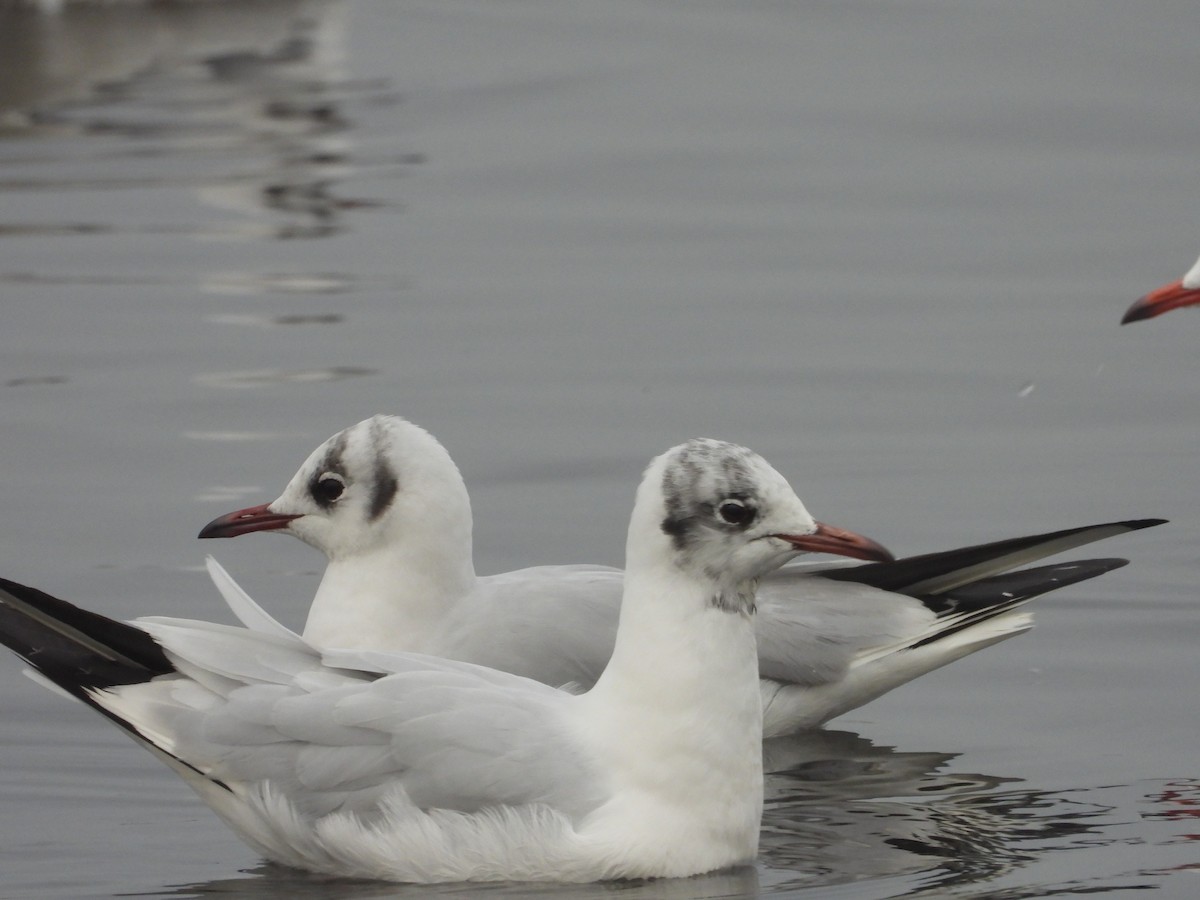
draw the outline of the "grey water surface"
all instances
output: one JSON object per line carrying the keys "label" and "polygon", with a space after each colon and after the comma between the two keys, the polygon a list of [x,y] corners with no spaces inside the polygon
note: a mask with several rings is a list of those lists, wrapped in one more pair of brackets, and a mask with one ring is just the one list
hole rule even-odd
{"label": "grey water surface", "polygon": [[192,3],[66,3],[0,6],[0,573],[113,617],[166,614],[230,620],[201,565],[213,553],[279,618],[299,627],[322,566],[316,551],[274,535],[200,544],[194,534],[215,515],[273,498],[318,441],[373,412],[399,412],[438,434],[462,467],[475,501],[477,566],[482,573],[553,561],[619,563],[635,481],[651,455],[696,434],[752,445],[787,475],[817,517],[872,535],[903,555],[1114,519],[1161,516],[1172,522],[1075,553],[1130,558],[1131,566],[1038,600],[1036,630],[916,681],[814,733],[769,745],[766,816],[757,866],[697,879],[621,885],[407,887],[325,879],[266,865],[160,764],[94,715],[21,678],[16,659],[0,661],[0,897],[377,897],[451,895],[590,897],[894,897],[1195,896],[1200,889],[1200,595],[1200,316],[1184,312],[1122,328],[1119,315],[1139,294],[1184,273],[1198,250],[1196,3],[1101,0],[722,2],[711,0],[208,0]]}

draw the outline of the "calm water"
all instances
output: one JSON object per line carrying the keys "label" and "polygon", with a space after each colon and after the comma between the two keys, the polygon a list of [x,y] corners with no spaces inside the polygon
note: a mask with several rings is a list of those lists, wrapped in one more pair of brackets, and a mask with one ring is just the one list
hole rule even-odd
{"label": "calm water", "polygon": [[[871,534],[902,555],[1122,517],[1167,516],[1173,524],[1098,546],[1093,555],[1130,557],[1131,566],[1040,602],[1037,630],[907,686],[813,735],[772,745],[762,853],[755,869],[686,881],[533,890],[558,897],[1031,897],[1083,893],[1193,897],[1200,888],[1199,664],[1200,473],[1199,315],[1117,327],[1128,302],[1191,265],[1196,248],[1196,3],[1041,0],[1002,3],[487,0],[456,2],[212,0],[194,4],[67,4],[56,16],[0,5],[0,492],[6,513],[0,572],[113,616],[161,613],[227,619],[199,564],[211,550],[278,616],[298,626],[321,565],[313,550],[269,536],[202,546],[193,535],[213,515],[274,497],[313,445],[374,411],[400,412],[433,430],[457,458],[474,493],[478,568],[485,573],[540,562],[619,562],[633,488],[646,459],[698,433],[750,444],[788,475],[815,515]],[[332,881],[265,866],[160,765],[93,715],[50,696],[0,662],[0,897],[419,897],[430,890]],[[437,893],[522,895],[527,888],[448,887]]]}

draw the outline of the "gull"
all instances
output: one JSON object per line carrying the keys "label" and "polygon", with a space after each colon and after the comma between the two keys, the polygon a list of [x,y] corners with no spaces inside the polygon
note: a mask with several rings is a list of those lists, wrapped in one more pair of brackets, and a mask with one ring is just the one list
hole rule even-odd
{"label": "gull", "polygon": [[[448,452],[429,432],[398,416],[376,415],[332,436],[311,453],[277,500],[218,517],[200,532],[202,538],[230,537],[262,530],[291,534],[321,551],[329,561],[304,625],[303,638],[317,647],[416,652],[480,664],[558,686],[590,687],[605,668],[615,645],[623,575],[617,568],[588,565],[544,566],[478,577],[472,562],[472,516],[466,485]],[[1121,560],[1091,560],[1010,572],[1006,571],[1095,540],[1162,522],[1139,520],[1102,524],[850,568],[790,566],[768,576],[760,586],[756,621],[765,735],[777,736],[815,727],[925,673],[1033,627],[1029,612],[1018,607],[1033,597],[1126,564]],[[211,557],[208,571],[232,609],[247,627],[292,634],[260,608]],[[837,554],[885,560],[883,547],[849,548],[835,528],[819,525],[807,549],[821,551],[823,537]]]}
{"label": "gull", "polygon": [[1121,324],[1125,324],[1155,317],[1173,309],[1200,304],[1200,258],[1191,269],[1180,279],[1162,286],[1140,298],[1127,310],[1122,319]]}
{"label": "gull", "polygon": [[644,474],[629,523],[623,598],[612,657],[591,690],[579,695],[486,667],[417,654],[320,649],[297,637],[159,616],[118,623],[14,582],[0,581],[0,638],[45,681],[90,706],[172,767],[241,838],[275,862],[333,875],[425,883],[468,880],[565,881],[686,876],[749,863],[756,857],[763,802],[762,718],[754,624],[756,582],[761,576],[805,550],[879,556],[875,543],[851,532],[821,528],[778,472],[752,450],[718,441],[697,438],[654,459]]}

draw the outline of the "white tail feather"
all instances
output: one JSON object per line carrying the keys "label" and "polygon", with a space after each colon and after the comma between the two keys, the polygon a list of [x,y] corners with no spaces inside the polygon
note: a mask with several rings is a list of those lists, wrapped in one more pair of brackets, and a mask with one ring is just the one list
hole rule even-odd
{"label": "white tail feather", "polygon": [[279,622],[254,601],[249,595],[216,560],[209,554],[205,561],[210,578],[235,616],[251,631],[293,638],[300,636]]}

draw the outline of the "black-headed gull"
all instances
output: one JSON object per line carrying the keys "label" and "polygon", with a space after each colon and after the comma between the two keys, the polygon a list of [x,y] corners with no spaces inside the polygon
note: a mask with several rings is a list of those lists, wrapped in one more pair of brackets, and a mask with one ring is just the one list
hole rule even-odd
{"label": "black-headed gull", "polygon": [[0,639],[24,659],[38,677],[92,706],[166,762],[247,842],[274,861],[324,873],[412,882],[479,880],[586,880],[685,876],[750,862],[756,854],[763,801],[762,718],[754,624],[756,580],[803,550],[878,556],[876,544],[850,532],[821,529],[779,473],[746,448],[711,440],[692,440],[655,459],[644,474],[629,525],[624,594],[613,657],[590,691],[578,695],[500,671],[424,655],[320,650],[297,638],[187,620],[152,617],[119,624],[13,582],[0,582]]}
{"label": "black-headed gull", "polygon": [[1200,304],[1200,258],[1181,279],[1162,286],[1144,296],[1129,307],[1122,319],[1121,324],[1125,324],[1155,317],[1173,309]]}
{"label": "black-headed gull", "polygon": [[[603,566],[543,566],[483,577],[475,575],[471,554],[472,512],[465,484],[449,454],[431,434],[400,417],[377,415],[334,435],[311,454],[276,501],[217,517],[199,536],[226,537],[267,530],[292,534],[325,553],[329,561],[303,631],[305,640],[319,647],[412,651],[477,663],[558,686],[593,684],[612,654],[621,594],[621,570]],[[1031,614],[1016,607],[1039,594],[1097,575],[1124,561],[1076,562],[1006,574],[1011,569],[1090,542],[1163,521],[1144,520],[1102,524],[853,568],[788,567],[765,578],[759,590],[757,629],[766,736],[776,736],[815,726],[859,706],[916,677],[1032,627]],[[248,626],[288,633],[248,598],[222,568],[210,559],[208,569],[232,608]]]}

